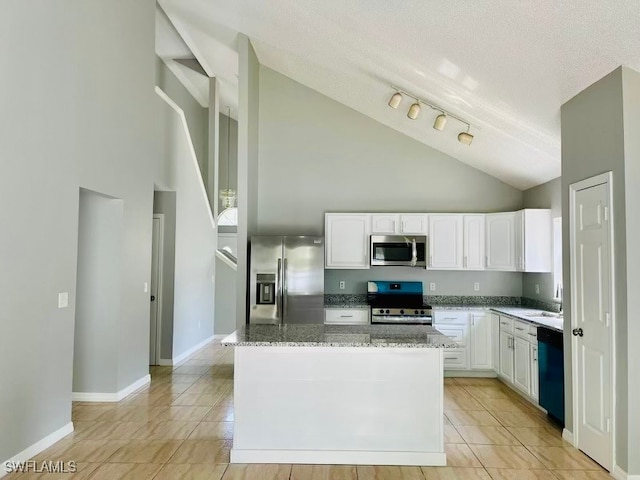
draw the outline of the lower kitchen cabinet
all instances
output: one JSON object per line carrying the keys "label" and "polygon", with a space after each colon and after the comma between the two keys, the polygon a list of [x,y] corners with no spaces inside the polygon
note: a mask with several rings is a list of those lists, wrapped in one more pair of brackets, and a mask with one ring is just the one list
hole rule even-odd
{"label": "lower kitchen cabinet", "polygon": [[537,327],[505,316],[499,316],[500,338],[500,364],[499,375],[505,382],[528,396],[537,403],[538,397],[538,375],[537,352]]}
{"label": "lower kitchen cabinet", "polygon": [[513,344],[513,361],[514,371],[513,382],[515,386],[528,395],[530,394],[530,377],[531,369],[530,346],[528,341],[518,337],[514,337]]}
{"label": "lower kitchen cabinet", "polygon": [[339,308],[325,308],[325,324],[348,325],[365,325],[370,323],[369,313],[370,313],[369,308],[347,308],[343,309]]}
{"label": "lower kitchen cabinet", "polygon": [[464,311],[445,311],[434,313],[434,321],[433,326],[443,334],[451,338],[460,344],[460,348],[449,349],[445,349],[444,354],[444,370],[469,370],[469,344],[468,340],[469,330],[469,313]]}
{"label": "lower kitchen cabinet", "polygon": [[530,374],[531,381],[530,383],[531,387],[530,391],[530,395],[537,403],[539,399],[539,381],[538,358],[538,348],[537,344],[530,344],[531,366],[531,376]]}
{"label": "lower kitchen cabinet", "polygon": [[512,334],[502,331],[500,333],[500,360],[499,375],[509,383],[513,383],[514,369],[514,358],[512,348],[513,340],[514,338]]}
{"label": "lower kitchen cabinet", "polygon": [[472,312],[470,315],[471,322],[470,333],[470,369],[490,370],[493,369],[492,340],[492,334],[491,315],[486,313]]}

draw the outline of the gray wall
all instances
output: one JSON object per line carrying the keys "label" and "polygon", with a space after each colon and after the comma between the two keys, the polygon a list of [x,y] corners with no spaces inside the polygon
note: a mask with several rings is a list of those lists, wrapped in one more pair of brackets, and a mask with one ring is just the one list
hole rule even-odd
{"label": "gray wall", "polygon": [[[637,341],[640,337],[640,305],[636,297],[640,289],[640,248],[627,248],[626,253],[627,268],[625,285],[628,293],[626,338],[618,337],[618,343],[626,343],[627,349],[628,407],[628,417],[627,422],[629,426],[628,439],[628,474],[640,475],[640,456],[631,452],[637,452],[640,444],[640,411],[637,407],[640,403],[640,351],[637,347]],[[625,221],[627,245],[636,246],[640,244],[640,216],[636,210],[640,205],[640,134],[640,73],[626,68],[622,70],[624,116],[625,194],[626,214]]]}
{"label": "gray wall", "polygon": [[120,282],[123,268],[122,261],[123,216],[124,206],[122,200],[110,198],[81,188],[79,194],[78,251],[75,333],[73,364],[73,392],[117,392],[117,365],[113,360],[113,352],[117,350],[117,334],[122,305]]}
{"label": "gray wall", "polygon": [[238,38],[239,66],[239,99],[238,122],[238,231],[238,257],[236,286],[237,290],[236,301],[236,317],[238,326],[246,324],[246,281],[247,259],[247,244],[249,236],[257,233],[258,213],[258,188],[259,166],[258,162],[259,136],[260,65],[250,40],[246,35],[240,34]]}
{"label": "gray wall", "polygon": [[172,106],[159,98],[157,102],[161,104],[159,117],[162,121],[162,137],[165,143],[165,157],[172,167],[170,176],[165,180],[168,187],[176,192],[174,305],[173,314],[173,359],[179,356],[213,335],[214,311],[214,265],[217,240],[215,226],[201,175],[198,169],[197,161],[192,155],[191,140],[188,135],[183,115]]}
{"label": "gray wall", "polygon": [[173,322],[174,300],[175,254],[176,220],[176,193],[171,191],[154,191],[153,213],[164,213],[163,259],[162,282],[162,290],[160,295],[161,309],[162,314],[161,321],[161,339],[160,358],[164,360],[173,359]]}
{"label": "gray wall", "polygon": [[[523,206],[522,192],[503,183],[446,155],[397,132],[262,65],[260,69],[260,145],[258,217],[259,234],[324,234],[324,213],[328,211],[423,212],[490,212],[516,210]],[[434,294],[505,295],[521,296],[522,290],[521,274],[493,272],[429,272],[417,269],[374,269],[368,270],[325,270],[325,292],[330,293],[365,293],[368,279],[396,278],[400,280],[428,280],[437,282]],[[481,292],[473,292],[473,281],[481,281]],[[347,280],[347,289],[340,291],[337,284],[341,280]]]}
{"label": "gray wall", "polygon": [[258,229],[260,234],[280,233],[291,234],[323,234],[325,212],[371,211],[380,212],[493,212],[520,209],[523,203],[522,192],[365,116],[262,65],[260,72],[260,125],[259,204]]}
{"label": "gray wall", "polygon": [[160,58],[156,56],[156,83],[184,112],[202,176],[206,180],[208,173],[208,109],[201,106],[188,91]]}
{"label": "gray wall", "polygon": [[216,257],[216,273],[215,294],[216,298],[215,309],[215,326],[214,331],[215,335],[231,334],[236,328],[236,290],[237,272],[224,262]]}
{"label": "gray wall", "polygon": [[[551,215],[552,219],[562,216],[561,196],[561,177],[524,191],[524,208],[547,208],[551,209]],[[553,301],[555,294],[555,286],[553,280],[553,273],[525,273],[523,276],[523,289],[522,296],[538,300],[549,301]],[[536,294],[535,288],[536,284],[540,286],[540,293]]]}
{"label": "gray wall", "polygon": [[[522,274],[515,272],[488,272],[484,271],[472,272],[446,271],[433,271],[415,268],[397,267],[378,267],[365,270],[325,270],[325,293],[334,294],[342,294],[347,293],[362,294],[366,293],[368,280],[375,280],[422,281],[425,295],[451,295],[472,296],[476,295],[489,296],[511,296],[520,297],[522,293]],[[428,285],[432,282],[436,282],[436,291],[430,291]],[[480,282],[480,291],[474,291],[473,286],[474,282]],[[339,289],[339,283],[343,279],[346,283],[344,291]]]}
{"label": "gray wall", "polygon": [[[154,91],[154,58],[155,2],[151,0],[106,2],[73,0],[63,3],[46,0],[6,0],[0,3],[0,106],[0,156],[1,160],[0,191],[0,222],[4,234],[0,235],[2,307],[0,311],[0,376],[3,385],[0,394],[0,462],[9,458],[70,423],[76,298],[79,187],[123,199],[122,262],[125,266],[121,278],[122,315],[117,324],[117,346],[110,359],[117,364],[117,391],[148,375],[149,337],[149,298],[143,287],[150,277],[153,177],[158,159],[156,97]],[[57,309],[58,292],[69,292],[69,308]]]}
{"label": "gray wall", "polygon": [[[618,451],[615,462],[628,473],[640,473],[637,458],[630,458],[629,452],[637,450],[638,442],[630,443],[631,435],[636,437],[640,429],[636,414],[629,415],[631,385],[628,380],[630,355],[628,345],[629,340],[635,342],[639,337],[632,337],[627,312],[627,293],[638,294],[627,289],[627,234],[632,232],[634,244],[639,240],[637,231],[627,232],[626,224],[627,214],[625,208],[626,183],[630,183],[633,188],[637,188],[638,177],[625,177],[625,132],[632,127],[632,136],[637,135],[637,119],[638,103],[634,103],[640,87],[637,74],[618,68],[570,100],[562,106],[562,206],[563,228],[563,261],[565,298],[571,298],[569,219],[569,188],[572,183],[609,171],[613,174],[613,188],[614,264],[616,292],[615,298],[616,356],[616,439]],[[567,428],[573,432],[573,417],[570,368],[565,368],[565,407]],[[565,324],[565,365],[571,365],[571,342],[570,323]],[[629,142],[630,155],[626,162],[630,165],[637,160],[637,142]],[[565,316],[571,317],[571,306],[568,300],[565,304]],[[637,377],[632,383],[636,388],[633,401],[638,404]],[[631,116],[629,124],[624,119],[628,109]],[[623,97],[623,84],[627,92]]]}

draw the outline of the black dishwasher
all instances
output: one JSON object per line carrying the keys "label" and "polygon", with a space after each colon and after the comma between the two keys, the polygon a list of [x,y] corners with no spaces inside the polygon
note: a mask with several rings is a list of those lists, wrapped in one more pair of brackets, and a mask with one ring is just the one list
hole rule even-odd
{"label": "black dishwasher", "polygon": [[564,427],[564,368],[563,345],[563,333],[559,331],[544,327],[538,327],[537,333],[538,345],[539,392],[539,404],[547,411],[549,416]]}

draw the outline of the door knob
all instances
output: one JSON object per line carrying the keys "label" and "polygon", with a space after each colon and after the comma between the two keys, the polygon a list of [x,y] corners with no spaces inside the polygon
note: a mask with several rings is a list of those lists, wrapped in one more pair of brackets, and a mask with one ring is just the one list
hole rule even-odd
{"label": "door knob", "polygon": [[574,336],[578,336],[582,337],[583,336],[583,332],[582,328],[576,328],[572,330],[572,332]]}
{"label": "door knob", "polygon": [[154,301],[155,300],[155,296],[153,295],[151,295],[151,301]]}

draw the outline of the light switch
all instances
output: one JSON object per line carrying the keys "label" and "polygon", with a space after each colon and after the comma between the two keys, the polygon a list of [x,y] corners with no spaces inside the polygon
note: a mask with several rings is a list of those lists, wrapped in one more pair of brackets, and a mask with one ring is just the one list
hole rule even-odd
{"label": "light switch", "polygon": [[58,294],[58,308],[67,308],[68,306],[68,292],[62,292]]}
{"label": "light switch", "polygon": [[148,293],[148,282],[144,282],[144,293]]}
{"label": "light switch", "polygon": [[539,284],[535,284],[535,292],[536,294],[540,294],[540,289]]}

